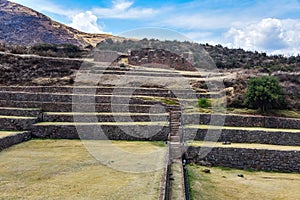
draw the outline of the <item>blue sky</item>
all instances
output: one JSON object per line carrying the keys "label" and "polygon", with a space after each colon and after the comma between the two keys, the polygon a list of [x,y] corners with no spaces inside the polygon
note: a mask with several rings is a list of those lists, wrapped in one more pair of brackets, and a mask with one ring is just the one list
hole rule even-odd
{"label": "blue sky", "polygon": [[219,44],[230,47],[238,47],[250,50],[264,51],[270,54],[283,54],[287,55],[300,54],[300,0],[267,0],[263,1],[253,0],[209,0],[191,1],[185,0],[153,1],[131,0],[88,0],[82,1],[62,0],[12,0],[15,2],[27,6],[45,14],[56,20],[85,32],[110,33],[116,35],[129,30],[149,27],[153,27],[169,29],[179,32],[194,41],[202,43]]}

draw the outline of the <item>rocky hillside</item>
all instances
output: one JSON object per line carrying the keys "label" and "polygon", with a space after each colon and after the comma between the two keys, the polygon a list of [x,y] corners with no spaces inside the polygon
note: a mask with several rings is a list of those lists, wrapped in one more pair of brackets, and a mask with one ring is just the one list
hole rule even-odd
{"label": "rocky hillside", "polygon": [[61,44],[71,44],[79,46],[95,45],[99,42],[108,37],[112,37],[111,35],[103,34],[92,34],[84,33],[72,28],[54,21],[48,17],[42,14],[24,6],[5,0],[0,0],[0,43],[23,45],[29,45],[29,46],[40,43]]}
{"label": "rocky hillside", "polygon": [[207,44],[192,43],[187,41],[183,42],[173,41],[161,41],[153,39],[145,39],[137,41],[132,40],[116,41],[111,39],[107,39],[100,42],[97,46],[99,49],[106,50],[111,50],[126,53],[131,50],[136,50],[146,48],[162,49],[170,51],[179,55],[185,58],[191,62],[197,67],[203,67],[203,60],[209,61],[208,55],[212,58],[217,68],[222,69],[244,68],[245,69],[257,69],[265,73],[271,73],[276,71],[299,72],[300,68],[300,55],[297,56],[285,57],[281,55],[274,55],[270,56],[265,53],[254,52],[241,49],[231,49],[218,45],[215,46]]}

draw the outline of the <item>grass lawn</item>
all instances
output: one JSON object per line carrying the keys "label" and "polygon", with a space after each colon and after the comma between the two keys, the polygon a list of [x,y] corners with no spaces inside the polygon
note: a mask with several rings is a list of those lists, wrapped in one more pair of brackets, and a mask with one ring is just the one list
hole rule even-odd
{"label": "grass lawn", "polygon": [[[132,173],[121,171],[117,171],[109,167],[103,165],[88,153],[86,149],[80,140],[31,140],[31,141],[20,144],[0,152],[0,199],[6,200],[13,199],[28,199],[32,200],[41,199],[70,199],[74,200],[81,199],[144,199],[158,199],[160,183],[163,171],[162,169],[153,172],[145,173]],[[124,142],[114,141],[112,144],[129,152],[137,150],[138,153],[165,148],[163,144],[152,142]],[[156,161],[163,165],[163,156]]]}
{"label": "grass lawn", "polygon": [[[286,173],[256,172],[253,172],[241,170],[221,168],[217,167],[209,168],[212,173],[205,173],[201,171],[208,168],[196,165],[188,165],[189,180],[190,184],[192,199],[197,200],[238,200],[242,199],[253,200],[293,200],[300,199],[300,192],[299,188],[300,184],[300,174]],[[243,174],[245,178],[238,177],[237,174]]]}

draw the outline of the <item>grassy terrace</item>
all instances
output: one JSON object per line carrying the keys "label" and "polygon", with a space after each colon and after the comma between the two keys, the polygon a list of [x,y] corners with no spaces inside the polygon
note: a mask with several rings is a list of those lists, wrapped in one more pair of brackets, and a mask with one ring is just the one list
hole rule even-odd
{"label": "grassy terrace", "polygon": [[36,117],[32,117],[18,116],[6,116],[0,115],[0,119],[4,119],[8,118],[11,119],[36,119]]}
{"label": "grassy terrace", "polygon": [[93,115],[110,115],[115,116],[137,116],[141,115],[156,116],[167,116],[170,114],[166,113],[141,113],[125,112],[121,113],[123,112],[118,113],[116,112],[94,112],[96,113],[90,112],[57,112],[45,112],[45,114],[50,115]]}
{"label": "grassy terrace", "polygon": [[27,111],[40,110],[39,108],[22,108],[8,107],[0,107],[0,109],[13,110],[18,110]]}
{"label": "grassy terrace", "polygon": [[[274,200],[294,200],[299,199],[300,195],[299,184],[300,186],[300,174],[286,173],[256,172],[216,167],[210,168],[211,173],[205,173],[201,171],[208,168],[196,165],[189,165],[188,169],[191,195],[193,200],[238,200],[242,199],[253,200],[263,199]],[[238,177],[237,174],[243,174],[245,178]]]}
{"label": "grassy terrace", "polygon": [[[158,199],[160,183],[163,170],[161,169],[153,172],[145,173],[131,173],[115,170],[103,165],[88,153],[81,141],[77,140],[31,140],[31,141],[20,144],[0,152],[0,199],[73,199],[144,199]],[[114,141],[113,145],[127,152],[143,153],[158,150],[165,149],[163,143],[156,142],[126,142]],[[157,158],[156,162],[163,166],[165,154]],[[102,141],[94,141],[94,143],[99,145]]]}
{"label": "grassy terrace", "polygon": [[279,132],[287,132],[300,133],[300,130],[298,129],[287,129],[273,128],[255,127],[239,127],[223,126],[219,126],[201,125],[187,125],[184,127],[189,128],[207,129],[213,129],[234,130],[239,130],[256,131],[262,131]]}
{"label": "grassy terrace", "polygon": [[117,126],[128,125],[133,125],[150,126],[164,126],[168,125],[168,122],[100,122],[96,123],[92,122],[93,123],[81,122],[41,122],[34,125],[42,126],[46,126],[53,125],[60,126],[77,125],[113,125]]}
{"label": "grassy terrace", "polygon": [[17,134],[24,133],[21,131],[0,131],[0,139],[5,137]]}
{"label": "grassy terrace", "polygon": [[201,146],[215,147],[228,148],[238,148],[257,149],[263,149],[272,150],[291,151],[300,151],[300,146],[291,146],[273,145],[264,144],[250,143],[232,143],[229,145],[223,145],[222,143],[218,142],[217,143],[206,141],[205,143],[202,141],[194,141],[192,142],[187,144],[190,146],[196,146],[194,147]]}

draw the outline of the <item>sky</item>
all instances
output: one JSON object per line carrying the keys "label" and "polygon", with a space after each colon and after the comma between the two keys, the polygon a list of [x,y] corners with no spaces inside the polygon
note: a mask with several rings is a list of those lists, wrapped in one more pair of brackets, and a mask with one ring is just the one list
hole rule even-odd
{"label": "sky", "polygon": [[109,33],[114,35],[118,35],[131,30],[153,27],[166,29],[178,32],[193,41],[200,43],[208,43],[214,45],[219,44],[232,48],[241,48],[248,50],[263,52],[270,54],[280,54],[288,56],[300,54],[300,0],[200,0],[196,1],[180,0],[159,0],[155,1],[135,0],[87,0],[83,1],[65,0],[11,0],[14,2],[24,5],[47,15],[57,21],[82,31],[93,33]]}

